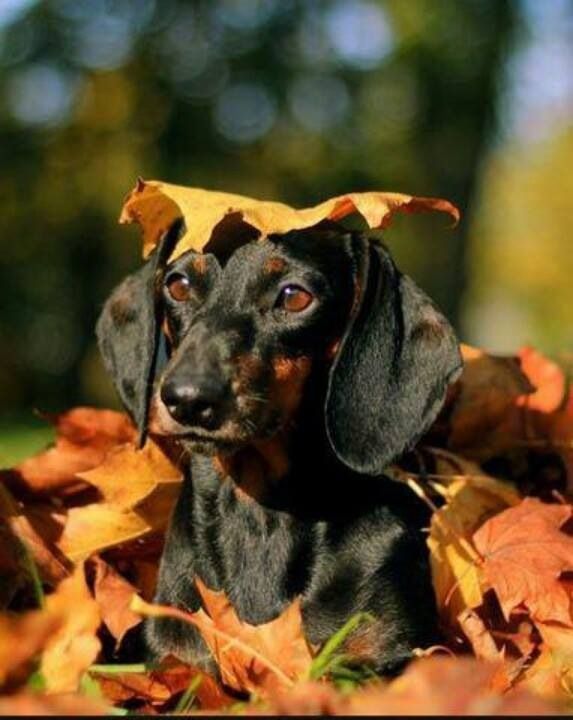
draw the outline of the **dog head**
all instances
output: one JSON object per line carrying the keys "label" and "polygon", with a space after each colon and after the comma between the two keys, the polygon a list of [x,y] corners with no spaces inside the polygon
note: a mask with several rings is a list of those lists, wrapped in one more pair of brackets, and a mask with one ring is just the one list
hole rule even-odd
{"label": "dog head", "polygon": [[173,228],[144,268],[123,282],[106,303],[96,329],[104,360],[125,404],[144,433],[147,427],[149,402],[153,393],[151,428],[156,433],[174,435],[196,452],[231,452],[256,441],[271,437],[298,422],[304,397],[318,388],[323,396],[325,430],[339,460],[360,473],[378,474],[427,430],[442,405],[447,386],[462,368],[458,345],[451,326],[427,296],[408,277],[399,272],[386,248],[367,237],[329,224],[245,244],[223,262],[214,255],[188,252],[169,265],[165,265],[179,229]]}

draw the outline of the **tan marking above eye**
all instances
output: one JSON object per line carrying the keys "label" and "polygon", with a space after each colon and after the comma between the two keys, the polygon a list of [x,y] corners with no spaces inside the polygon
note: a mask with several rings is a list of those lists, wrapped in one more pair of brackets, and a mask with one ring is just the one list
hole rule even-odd
{"label": "tan marking above eye", "polygon": [[175,274],[166,280],[166,287],[171,298],[177,302],[185,302],[191,297],[191,285],[189,280],[185,275]]}
{"label": "tan marking above eye", "polygon": [[269,274],[280,273],[286,269],[287,265],[286,261],[282,258],[277,256],[272,256],[267,259],[264,265],[264,271]]}
{"label": "tan marking above eye", "polygon": [[299,286],[293,285],[288,285],[280,293],[278,305],[289,312],[300,312],[307,308],[311,304],[313,297],[311,293]]}

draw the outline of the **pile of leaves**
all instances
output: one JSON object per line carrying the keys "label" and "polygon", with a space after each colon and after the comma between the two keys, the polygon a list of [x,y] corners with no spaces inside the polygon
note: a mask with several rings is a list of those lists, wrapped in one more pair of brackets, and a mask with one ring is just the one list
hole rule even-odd
{"label": "pile of leaves", "polygon": [[[324,648],[311,648],[304,638],[298,601],[272,622],[256,628],[240,621],[225,596],[200,586],[205,609],[193,614],[151,604],[163,534],[181,476],[171,450],[149,441],[142,450],[136,449],[136,432],[125,414],[80,407],[52,419],[58,436],[53,447],[1,474],[0,617],[0,712],[105,712],[107,706],[153,713],[193,707],[221,711],[252,698],[244,711],[287,713],[407,713],[432,710],[445,713],[551,712],[554,702],[571,706],[573,673],[573,618],[570,574],[573,570],[572,506],[568,501],[573,480],[573,397],[562,368],[528,347],[515,358],[494,357],[466,346],[465,367],[431,433],[391,472],[397,482],[404,482],[435,509],[428,535],[434,583],[447,644],[439,648],[419,648],[419,657],[400,679],[387,683],[353,675],[337,652],[343,638],[361,619],[357,618]],[[154,668],[125,662],[137,657],[142,615],[177,616],[198,626],[218,664],[220,680],[169,657]]]}
{"label": "pile of leaves", "polygon": [[[442,412],[427,436],[389,472],[396,482],[405,483],[434,510],[427,538],[445,645],[417,650],[417,657],[400,677],[389,682],[373,676],[371,670],[350,665],[341,650],[346,637],[369,618],[354,617],[323,647],[311,647],[304,636],[298,599],[272,622],[254,627],[240,620],[226,596],[199,584],[204,609],[194,614],[152,603],[166,523],[181,481],[177,447],[150,440],[138,450],[135,429],[124,413],[81,407],[48,419],[56,429],[55,445],[0,475],[0,714],[110,714],[211,711],[256,714],[550,714],[573,709],[573,504],[573,397],[568,376],[571,357],[558,364],[529,347],[512,357],[498,357],[464,346],[464,372],[451,388]],[[444,201],[383,194],[334,199],[285,220],[278,205],[248,207],[248,199],[225,195],[215,208],[210,195],[210,228],[239,212],[252,228],[265,232],[288,221],[291,227],[358,210],[372,226],[385,225],[396,209],[439,209],[456,214]],[[181,618],[199,628],[219,669],[217,676],[168,656],[153,666],[142,664],[141,619],[153,615]],[[169,186],[142,183],[127,200],[122,218],[141,222],[149,251],[191,196]],[[203,249],[213,237],[204,229],[201,239],[187,231],[182,246]]]}

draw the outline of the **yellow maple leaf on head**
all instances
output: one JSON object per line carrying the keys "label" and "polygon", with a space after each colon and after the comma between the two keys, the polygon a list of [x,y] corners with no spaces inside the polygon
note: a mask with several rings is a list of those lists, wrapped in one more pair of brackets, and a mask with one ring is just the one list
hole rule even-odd
{"label": "yellow maple leaf on head", "polygon": [[354,213],[360,214],[371,229],[382,229],[388,226],[396,212],[411,213],[437,211],[448,213],[457,222],[460,216],[459,210],[449,201],[437,198],[417,197],[401,193],[379,192],[352,193],[332,198],[310,208],[296,209],[279,202],[258,200],[239,195],[173,185],[157,181],[145,181],[140,179],[126,199],[119,219],[120,223],[138,223],[143,229],[143,253],[146,258],[175,220],[183,218],[186,227],[169,260],[174,260],[188,250],[203,252],[220,229],[241,232],[246,241],[260,237],[313,227],[324,220],[338,221]]}

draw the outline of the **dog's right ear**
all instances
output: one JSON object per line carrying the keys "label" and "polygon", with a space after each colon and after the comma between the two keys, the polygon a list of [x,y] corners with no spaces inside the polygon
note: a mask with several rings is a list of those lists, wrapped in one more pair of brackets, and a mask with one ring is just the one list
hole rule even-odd
{"label": "dog's right ear", "polygon": [[165,265],[179,237],[183,222],[177,219],[166,233],[146,264],[137,272],[127,277],[113,292],[105,304],[96,326],[96,335],[105,366],[113,381],[122,401],[138,428],[140,437],[140,447],[144,443],[147,431],[149,405],[155,378],[160,368],[162,358],[166,358],[165,339],[161,331],[162,309],[159,300],[159,286]]}

